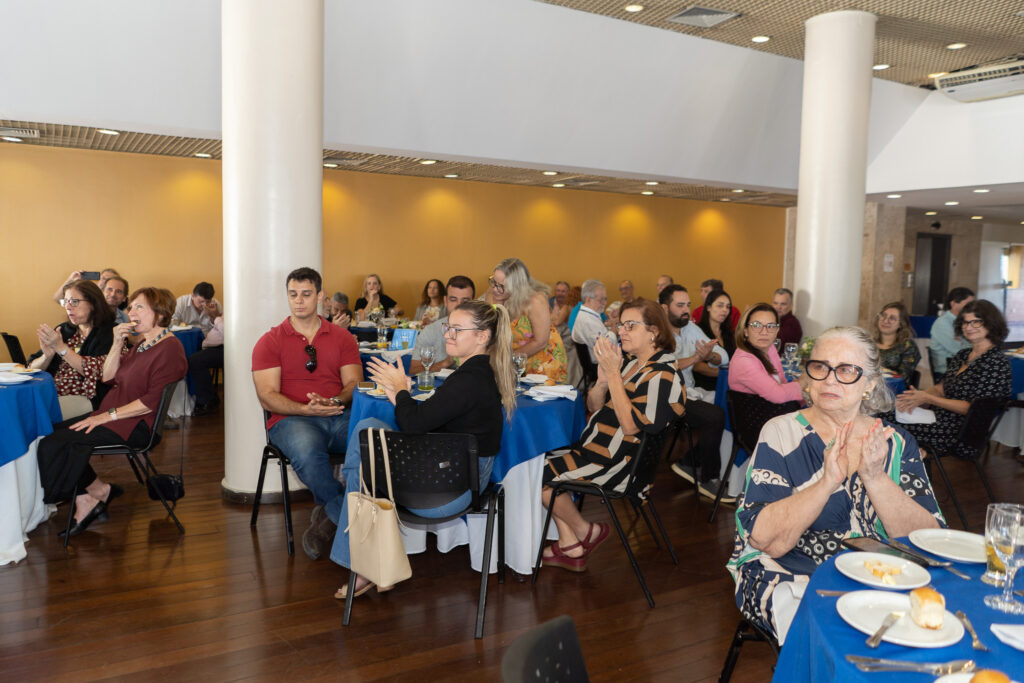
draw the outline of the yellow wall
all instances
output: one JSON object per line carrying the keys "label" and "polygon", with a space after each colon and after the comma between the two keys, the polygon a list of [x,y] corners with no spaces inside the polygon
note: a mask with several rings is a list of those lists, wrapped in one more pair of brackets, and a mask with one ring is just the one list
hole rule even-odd
{"label": "yellow wall", "polygon": [[[578,285],[589,276],[605,280],[614,301],[620,279],[633,279],[639,295],[654,296],[656,276],[665,271],[694,292],[705,277],[722,277],[738,306],[766,299],[782,280],[784,209],[636,196],[327,170],[324,185],[324,263],[325,291],[345,290],[355,303],[365,272],[379,272],[387,292],[409,310],[414,308],[426,279],[468,274],[482,288],[496,263],[507,256],[520,256],[535,276],[550,283],[561,278]],[[3,231],[5,297],[0,297],[0,329],[18,334],[28,354],[39,348],[33,331],[40,322],[56,323],[64,314],[49,297],[72,269],[116,267],[134,287],[152,284],[183,294],[204,278],[222,290],[221,193],[219,161],[4,144],[0,146],[0,225]]]}

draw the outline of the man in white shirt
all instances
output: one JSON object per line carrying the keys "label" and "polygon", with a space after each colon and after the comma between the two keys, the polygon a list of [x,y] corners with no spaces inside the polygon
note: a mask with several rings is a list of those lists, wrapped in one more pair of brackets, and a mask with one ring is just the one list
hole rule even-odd
{"label": "man in white shirt", "polygon": [[[700,464],[699,492],[706,497],[714,499],[723,484],[719,478],[721,469],[720,444],[725,424],[725,415],[722,409],[712,403],[713,397],[695,386],[693,376],[693,365],[702,361],[715,366],[721,365],[728,357],[724,349],[715,343],[695,324],[690,324],[690,297],[685,287],[674,284],[665,287],[659,296],[659,301],[665,311],[676,338],[675,356],[677,365],[685,380],[687,397],[685,417],[690,427],[699,432],[698,444],[679,461],[673,463],[672,470],[686,481],[692,483],[697,479],[696,464]],[[723,490],[722,502],[732,504],[736,500]]]}
{"label": "man in white shirt", "polygon": [[582,284],[581,291],[581,308],[576,317],[571,333],[572,341],[577,344],[587,345],[591,360],[596,364],[596,356],[594,352],[594,345],[598,337],[609,333],[602,320],[601,315],[607,302],[607,290],[601,281],[594,279],[589,279]]}
{"label": "man in white shirt", "polygon": [[188,360],[189,367],[188,371],[195,391],[196,404],[193,415],[200,416],[216,412],[221,404],[213,385],[211,370],[224,368],[224,318],[222,312],[214,321],[213,326],[207,334],[202,344],[202,348],[190,356]]}
{"label": "man in white shirt", "polygon": [[191,295],[181,295],[176,301],[176,307],[171,319],[177,320],[178,324],[185,325],[200,326],[205,336],[213,326],[213,320],[222,313],[221,305],[214,297],[214,286],[207,282],[200,282],[195,286]]}
{"label": "man in white shirt", "polygon": [[454,359],[447,355],[444,336],[442,332],[442,325],[447,323],[448,317],[458,305],[471,301],[475,298],[475,284],[469,277],[458,275],[449,279],[447,284],[445,297],[446,315],[431,323],[422,329],[417,336],[411,355],[410,374],[415,375],[425,370],[421,357],[422,349],[429,348],[433,350],[433,363],[431,367],[431,372],[450,367],[454,364]]}
{"label": "man in white shirt", "polygon": [[955,287],[946,296],[946,310],[936,320],[931,327],[929,350],[934,384],[940,382],[947,369],[948,360],[961,350],[970,346],[965,340],[956,338],[954,327],[955,320],[964,306],[975,300],[974,292],[967,287]]}

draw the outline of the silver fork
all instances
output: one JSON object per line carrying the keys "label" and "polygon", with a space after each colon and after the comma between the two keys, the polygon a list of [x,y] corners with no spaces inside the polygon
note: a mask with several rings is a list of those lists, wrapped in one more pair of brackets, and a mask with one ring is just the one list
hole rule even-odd
{"label": "silver fork", "polygon": [[974,660],[957,660],[941,663],[933,663],[913,662],[901,660],[881,659],[855,655],[847,655],[846,659],[857,666],[858,670],[868,672],[910,672],[927,673],[938,676],[954,673],[971,672],[975,670],[977,665]]}
{"label": "silver fork", "polygon": [[972,637],[972,647],[976,650],[988,652],[989,648],[982,643],[977,633],[969,619],[963,611],[958,610],[955,615],[962,623]]}

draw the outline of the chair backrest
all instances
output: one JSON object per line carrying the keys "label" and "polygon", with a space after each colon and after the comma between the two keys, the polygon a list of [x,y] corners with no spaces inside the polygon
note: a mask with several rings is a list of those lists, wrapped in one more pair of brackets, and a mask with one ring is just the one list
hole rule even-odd
{"label": "chair backrest", "polygon": [[596,382],[597,376],[597,368],[591,358],[589,346],[583,343],[574,343],[575,348],[583,374],[587,386]]}
{"label": "chair backrest", "polygon": [[[476,436],[467,434],[445,433],[411,434],[385,430],[392,480],[392,486],[396,505],[407,508],[437,508],[457,498],[468,490],[472,491],[472,507],[479,508],[479,468]],[[362,429],[359,433],[363,479],[369,491],[370,485],[369,437],[371,430],[375,442],[377,496],[387,496],[387,490],[379,430]]]}
{"label": "chair backrest", "polygon": [[566,683],[583,683],[589,681],[575,625],[570,615],[563,615],[539,625],[517,638],[508,648],[502,658],[502,680],[506,683],[534,683],[539,680]]}
{"label": "chair backrest", "polygon": [[415,329],[398,328],[400,329],[395,329],[388,348],[391,350],[401,350],[403,347],[403,342],[407,342],[407,348],[413,347],[419,331]]}
{"label": "chair backrest", "polygon": [[148,452],[152,450],[155,446],[159,444],[170,407],[171,400],[178,383],[178,381],[167,384],[162,391],[161,398],[154,419],[149,442],[144,450]]}
{"label": "chair backrest", "polygon": [[666,442],[672,435],[678,424],[678,419],[656,433],[643,432],[637,453],[630,463],[629,480],[624,491],[625,496],[635,498],[643,497],[646,491],[654,481]]}
{"label": "chair backrest", "polygon": [[996,420],[1005,409],[1009,399],[1008,398],[980,398],[972,401],[960,431],[958,439],[962,444],[978,453],[985,448],[991,436]]}
{"label": "chair backrest", "polygon": [[726,395],[727,404],[733,435],[737,442],[743,449],[752,455],[759,438],[761,430],[766,422],[775,417],[793,412],[799,409],[799,402],[793,401],[779,404],[773,403],[758,395],[739,391],[728,390]]}
{"label": "chair backrest", "polygon": [[23,365],[27,364],[27,359],[22,348],[18,337],[4,332],[2,336],[7,348],[12,361]]}

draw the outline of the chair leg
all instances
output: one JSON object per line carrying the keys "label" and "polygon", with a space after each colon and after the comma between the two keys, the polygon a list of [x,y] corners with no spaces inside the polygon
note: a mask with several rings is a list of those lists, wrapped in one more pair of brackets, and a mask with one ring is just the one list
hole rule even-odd
{"label": "chair leg", "polygon": [[294,536],[290,500],[290,496],[287,473],[287,466],[284,460],[279,458],[280,471],[282,486],[282,498],[285,516],[286,538],[286,542],[287,550],[289,555],[294,555]]}
{"label": "chair leg", "polygon": [[541,567],[544,547],[553,512],[553,507],[556,496],[564,492],[556,485],[551,491],[551,496],[547,510],[541,535],[531,583],[535,585],[538,578],[539,570]]}
{"label": "chair leg", "polygon": [[667,549],[674,563],[678,566],[679,562],[677,555],[655,507],[653,500],[648,497],[647,505],[649,506],[651,514],[664,540]]}
{"label": "chair leg", "polygon": [[[159,487],[154,487],[162,504],[181,534],[185,534],[185,529],[173,510],[176,505],[176,500],[173,505],[168,503]],[[147,476],[147,490],[149,487],[148,485],[150,476],[158,473],[145,451],[134,455],[141,459],[142,468]],[[130,462],[133,455],[129,455]]]}
{"label": "chair leg", "polygon": [[969,526],[963,510],[956,496],[949,478],[941,461],[941,457],[931,452],[929,455],[936,465],[954,504],[956,510],[961,520],[965,530],[969,530]]}
{"label": "chair leg", "polygon": [[259,511],[264,484],[267,467],[268,458],[265,452],[261,461],[260,471],[258,478],[257,486],[253,502],[253,508],[250,523],[251,528],[256,525]]}
{"label": "chair leg", "polygon": [[343,617],[343,626],[349,626],[351,614],[355,590],[356,580],[356,573],[350,570],[350,574]]}
{"label": "chair leg", "polygon": [[63,541],[63,548],[66,550],[70,537],[70,532],[72,525],[78,492],[78,487],[77,484],[74,488],[72,497],[69,505],[69,509]]}
{"label": "chair leg", "polygon": [[505,552],[505,495],[503,487],[499,487],[497,493],[497,503],[498,507],[497,512],[498,517],[497,521],[498,527],[498,583],[504,583],[505,579],[505,571],[506,567]]}
{"label": "chair leg", "polygon": [[650,519],[647,514],[642,503],[637,502],[634,498],[629,498],[630,502],[635,510],[643,519],[646,524],[649,531],[655,542],[657,550],[661,550],[661,543],[659,537],[651,523]]}
{"label": "chair leg", "polygon": [[614,525],[640,584],[643,592],[651,608],[655,606],[653,598],[649,590],[644,577],[633,552],[630,547],[626,536],[620,523],[618,516],[603,489],[597,488],[600,494],[604,503],[607,507]]}
{"label": "chair leg", "polygon": [[981,464],[980,460],[976,459],[973,462],[978,472],[989,499],[992,504],[996,502],[987,477]]}
{"label": "chair leg", "polygon": [[130,465],[137,480],[140,485],[145,485],[145,481],[139,469],[137,462],[132,454],[128,454],[127,458]]}
{"label": "chair leg", "polygon": [[491,500],[488,509],[481,572],[481,577],[478,601],[478,606],[474,639],[481,639],[483,634],[483,627],[485,615],[487,591],[493,536],[497,505],[495,500]]}
{"label": "chair leg", "polygon": [[730,458],[721,480],[721,485],[716,495],[715,501],[708,522],[713,523],[722,498],[723,492],[726,487],[737,457],[739,448],[734,435]]}
{"label": "chair leg", "polygon": [[737,627],[719,678],[719,683],[727,683],[730,679],[744,641],[744,633],[748,624],[745,619],[741,619]]}

